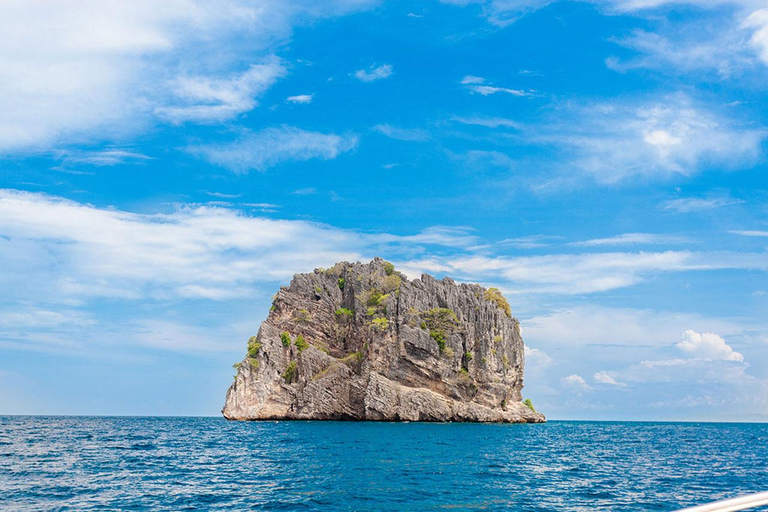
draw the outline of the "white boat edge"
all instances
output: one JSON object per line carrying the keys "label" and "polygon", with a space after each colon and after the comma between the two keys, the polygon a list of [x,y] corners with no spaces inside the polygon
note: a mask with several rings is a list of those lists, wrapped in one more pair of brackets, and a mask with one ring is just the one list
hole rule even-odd
{"label": "white boat edge", "polygon": [[768,505],[768,492],[762,492],[736,498],[729,499],[698,506],[678,510],[677,512],[728,512],[748,509],[764,505]]}

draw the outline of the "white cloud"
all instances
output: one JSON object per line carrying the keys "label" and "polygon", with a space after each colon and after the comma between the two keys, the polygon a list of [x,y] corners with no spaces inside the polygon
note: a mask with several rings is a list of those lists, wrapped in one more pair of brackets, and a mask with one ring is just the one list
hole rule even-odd
{"label": "white cloud", "polygon": [[525,340],[545,349],[557,347],[572,347],[580,351],[589,346],[595,346],[602,350],[605,346],[628,347],[633,350],[665,347],[691,325],[696,325],[705,330],[721,332],[729,336],[742,336],[747,327],[738,322],[721,319],[704,317],[697,314],[672,311],[659,311],[647,309],[619,308],[590,305],[569,308],[521,320],[525,328]]}
{"label": "white cloud", "polygon": [[481,84],[485,82],[485,79],[482,77],[471,75],[466,75],[461,81],[460,83],[465,85],[472,84]]}
{"label": "white cloud", "polygon": [[491,24],[502,27],[506,26],[514,22],[526,13],[532,12],[544,7],[556,0],[439,0],[443,3],[457,5],[478,5],[481,9],[481,13]]}
{"label": "white cloud", "polygon": [[472,75],[467,75],[459,82],[463,85],[472,93],[487,96],[499,93],[504,93],[516,96],[529,96],[532,94],[526,91],[502,87],[492,86],[485,78]]}
{"label": "white cloud", "polygon": [[508,287],[511,293],[552,293],[565,295],[601,292],[629,286],[642,282],[645,278],[667,272],[697,271],[723,269],[739,269],[768,270],[768,260],[759,254],[720,252],[667,251],[663,252],[623,252],[572,254],[560,254],[519,257],[491,257],[476,255],[458,255],[437,259],[414,260],[408,263],[413,268],[429,269],[462,278],[484,281],[493,281]]}
{"label": "white cloud", "polygon": [[664,210],[672,211],[682,213],[688,213],[709,210],[743,203],[745,201],[728,197],[718,197],[702,198],[690,197],[688,198],[681,198],[665,201],[660,203],[659,207]]}
{"label": "white cloud", "polygon": [[0,113],[0,152],[47,150],[73,140],[114,141],[143,131],[154,122],[155,110],[173,121],[193,120],[207,122],[233,117],[255,105],[255,98],[271,81],[261,71],[243,68],[272,54],[274,43],[289,37],[293,25],[369,7],[373,0],[344,0],[315,3],[267,0],[255,4],[244,0],[170,0],[160,3],[150,0],[8,0],[0,3]]}
{"label": "white cloud", "polygon": [[408,141],[424,141],[429,139],[429,135],[426,131],[419,129],[408,129],[396,127],[388,124],[379,124],[373,127],[373,130],[378,132],[388,137],[399,140]]}
{"label": "white cloud", "polygon": [[235,340],[228,340],[222,336],[221,331],[213,331],[199,327],[166,320],[148,319],[136,321],[132,326],[131,341],[139,345],[158,349],[185,353],[222,351],[235,343]]}
{"label": "white cloud", "polygon": [[520,123],[509,119],[493,117],[454,117],[453,120],[464,124],[481,126],[491,128],[500,128],[498,127],[520,129],[521,127]]}
{"label": "white cloud", "polygon": [[642,68],[648,68],[671,74],[714,71],[721,78],[730,78],[741,74],[755,65],[752,53],[745,45],[743,36],[738,29],[720,20],[714,24],[691,24],[681,23],[670,26],[664,25],[665,34],[636,30],[628,37],[613,41],[640,54],[623,60],[611,56],[606,61],[607,66],[611,69],[621,72]]}
{"label": "white cloud", "polygon": [[109,148],[99,151],[62,151],[56,152],[57,157],[61,158],[64,164],[85,164],[97,166],[112,166],[129,162],[137,163],[141,162],[145,162],[152,159],[151,157],[128,149],[118,148]]}
{"label": "white cloud", "polygon": [[505,239],[499,242],[498,245],[502,247],[509,246],[522,249],[534,249],[548,247],[553,241],[563,239],[559,236],[541,235],[531,235],[529,236]]}
{"label": "white cloud", "polygon": [[661,100],[637,104],[606,103],[564,111],[571,119],[562,125],[543,128],[539,137],[540,141],[558,144],[572,160],[573,165],[603,183],[616,183],[631,177],[668,177],[674,175],[688,176],[707,168],[734,169],[748,167],[756,163],[762,155],[761,144],[768,134],[765,129],[746,126],[732,119],[716,114],[711,106],[698,105],[685,95],[677,94]]}
{"label": "white cloud", "polygon": [[476,93],[485,96],[491,95],[499,93],[504,93],[519,97],[528,96],[530,95],[530,93],[522,90],[513,89],[501,87],[492,86],[488,85],[472,85],[467,87],[472,93]]}
{"label": "white cloud", "polygon": [[689,329],[684,331],[681,337],[681,341],[676,345],[679,350],[698,358],[743,362],[744,358],[742,354],[736,352],[727,344],[723,338],[716,334],[707,332],[703,333],[698,333]]}
{"label": "white cloud", "polygon": [[596,383],[602,384],[619,387],[626,387],[626,384],[616,381],[612,375],[608,372],[604,371],[600,371],[595,374],[593,378]]}
{"label": "white cloud", "polygon": [[393,74],[393,66],[389,64],[385,64],[377,67],[372,65],[368,70],[359,69],[353,75],[358,79],[364,82],[370,82],[387,78]]}
{"label": "white cloud", "polygon": [[731,233],[749,237],[768,237],[768,231],[754,230],[740,230],[738,231],[730,231]]}
{"label": "white cloud", "polygon": [[[143,215],[112,209],[101,209],[45,195],[7,190],[0,192],[0,260],[4,261],[3,286],[7,289],[20,289],[33,294],[38,289],[65,297],[110,296],[129,298],[146,296],[205,297],[216,299],[249,295],[254,282],[284,280],[295,272],[345,259],[367,258],[383,253],[403,255],[396,264],[412,277],[424,271],[443,273],[462,280],[490,283],[515,292],[572,294],[591,293],[632,285],[656,273],[725,269],[768,270],[768,262],[762,254],[669,252],[649,253],[603,253],[491,258],[473,255],[480,245],[476,236],[466,228],[436,226],[413,235],[365,234],[299,221],[283,221],[247,216],[236,210],[188,205],[166,214]],[[455,255],[423,257],[425,246],[453,247]],[[703,325],[710,331],[728,332],[720,326]],[[33,269],[50,269],[52,276]],[[529,325],[535,330],[537,322],[534,318]]]}
{"label": "white cloud", "polygon": [[594,239],[583,241],[573,242],[568,245],[583,247],[593,247],[619,245],[661,245],[690,243],[689,239],[681,236],[646,233],[626,233],[620,235],[604,238]]}
{"label": "white cloud", "polygon": [[754,31],[750,39],[750,43],[764,63],[768,65],[768,9],[760,9],[755,11],[744,21],[743,26],[746,28],[753,29]]}
{"label": "white cloud", "polygon": [[576,374],[573,374],[562,378],[561,381],[565,386],[569,387],[574,388],[579,391],[590,391],[594,389],[587,383],[584,378]]}
{"label": "white cloud", "polygon": [[410,251],[423,251],[429,245],[466,246],[475,240],[460,228],[435,227],[407,237],[385,234],[365,234],[302,221],[289,221],[247,216],[235,210],[182,204],[170,213],[148,215],[96,207],[45,195],[0,189],[0,260],[5,263],[0,272],[0,285],[8,300],[59,301],[67,298],[116,297],[125,299],[156,298],[200,298],[216,300],[253,296],[255,284],[288,280],[295,272],[306,271],[321,265],[329,266],[338,261],[368,259],[384,251],[395,252],[398,245]]}
{"label": "white cloud", "polygon": [[256,99],[274,84],[278,79],[286,74],[286,69],[278,57],[272,56],[263,63],[251,65],[249,69],[241,74],[226,78],[213,78],[206,76],[181,77],[174,80],[171,89],[181,105],[163,106],[155,109],[155,113],[160,117],[172,123],[178,124],[190,121],[200,123],[217,123],[231,119],[240,114],[252,110],[258,104]]}
{"label": "white cloud", "polygon": [[301,95],[290,96],[285,100],[292,103],[304,104],[308,104],[312,102],[313,98],[313,94],[303,94]]}
{"label": "white cloud", "polygon": [[524,348],[524,352],[526,360],[526,364],[529,369],[533,366],[538,368],[542,368],[551,365],[554,361],[547,353],[541,350],[525,345]]}
{"label": "white cloud", "polygon": [[294,127],[285,126],[277,128],[270,128],[257,132],[246,132],[235,141],[230,143],[201,145],[188,148],[191,153],[202,157],[210,162],[240,173],[247,172],[251,170],[262,171],[285,162],[302,161],[316,158],[328,160],[336,158],[341,154],[351,150],[357,145],[357,137],[350,135],[340,135],[306,131]]}

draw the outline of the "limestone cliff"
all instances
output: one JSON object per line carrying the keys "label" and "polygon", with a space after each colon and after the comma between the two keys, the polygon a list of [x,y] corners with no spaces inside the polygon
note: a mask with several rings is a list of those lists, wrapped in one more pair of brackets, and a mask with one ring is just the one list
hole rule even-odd
{"label": "limestone cliff", "polygon": [[237,366],[235,381],[228,390],[223,415],[228,419],[245,420],[268,419],[335,419],[413,421],[543,422],[545,417],[520,403],[523,384],[524,348],[517,320],[511,316],[508,303],[497,290],[425,276],[410,282],[389,263],[377,258],[368,264],[339,262],[333,268],[295,275],[288,287],[282,287],[275,297],[268,317],[262,324],[257,335],[249,340],[247,356]]}

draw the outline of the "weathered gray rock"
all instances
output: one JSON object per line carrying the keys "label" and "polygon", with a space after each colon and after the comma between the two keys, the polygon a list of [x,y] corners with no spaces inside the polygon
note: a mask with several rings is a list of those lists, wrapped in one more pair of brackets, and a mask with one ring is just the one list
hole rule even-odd
{"label": "weathered gray rock", "polygon": [[505,298],[478,285],[458,284],[447,278],[439,281],[427,274],[410,282],[388,263],[378,258],[367,264],[342,262],[327,270],[319,269],[309,274],[296,274],[288,287],[282,287],[275,297],[269,316],[249,343],[248,355],[239,365],[235,381],[228,390],[223,415],[232,420],[297,419],[412,421],[541,422],[545,417],[520,403],[523,384],[524,348],[517,320],[511,316]]}

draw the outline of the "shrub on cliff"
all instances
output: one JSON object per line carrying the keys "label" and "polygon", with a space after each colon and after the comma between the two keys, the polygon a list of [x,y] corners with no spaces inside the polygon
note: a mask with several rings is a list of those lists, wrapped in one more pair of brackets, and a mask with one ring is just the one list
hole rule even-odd
{"label": "shrub on cliff", "polygon": [[294,343],[300,353],[309,346],[308,342],[306,342],[306,341],[302,335],[298,335],[295,340]]}
{"label": "shrub on cliff", "polygon": [[343,308],[343,307],[336,310],[335,314],[341,318],[351,318],[354,314],[353,310],[347,309],[349,308]]}
{"label": "shrub on cliff", "polygon": [[384,317],[380,317],[372,320],[369,324],[378,332],[383,332],[387,330],[389,325],[388,319]]}
{"label": "shrub on cliff", "polygon": [[455,313],[451,309],[445,308],[434,308],[421,314],[423,315],[425,325],[431,330],[449,331],[459,325],[459,321]]}
{"label": "shrub on cliff", "polygon": [[257,358],[258,353],[262,346],[262,344],[257,341],[257,337],[253,336],[253,337],[249,338],[248,342],[247,355],[248,358]]}
{"label": "shrub on cliff", "polygon": [[430,337],[437,343],[440,350],[445,352],[446,348],[446,342],[444,333],[440,330],[431,330],[430,333]]}
{"label": "shrub on cliff", "polygon": [[291,361],[287,366],[283,372],[282,377],[287,384],[290,384],[295,381],[298,372],[297,365],[296,361]]}
{"label": "shrub on cliff", "polygon": [[485,299],[494,302],[499,308],[503,310],[507,317],[511,317],[511,309],[509,304],[506,298],[502,294],[498,288],[490,288],[486,290],[484,295]]}
{"label": "shrub on cliff", "polygon": [[290,345],[292,340],[290,334],[287,332],[282,332],[280,336],[280,337],[283,347],[288,348]]}
{"label": "shrub on cliff", "polygon": [[536,412],[536,411],[532,403],[531,399],[528,398],[523,401],[523,404],[528,407],[531,411]]}

